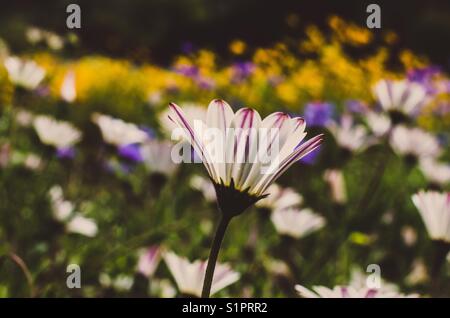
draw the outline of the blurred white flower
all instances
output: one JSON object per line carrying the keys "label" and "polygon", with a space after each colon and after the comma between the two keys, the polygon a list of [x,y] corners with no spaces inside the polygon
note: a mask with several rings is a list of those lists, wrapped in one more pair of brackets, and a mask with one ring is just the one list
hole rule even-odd
{"label": "blurred white flower", "polygon": [[146,277],[149,278],[153,276],[158,266],[161,259],[161,248],[158,246],[151,246],[145,249],[140,252],[140,254],[137,267],[137,271],[142,274]]}
{"label": "blurred white flower", "polygon": [[373,91],[376,98],[385,111],[396,111],[408,115],[414,115],[421,111],[422,106],[429,101],[426,90],[423,86],[417,83],[406,80],[395,81],[387,80],[380,80],[374,87]]}
{"label": "blurred white flower", "polygon": [[273,210],[286,209],[284,208],[292,207],[300,205],[304,201],[301,195],[297,193],[294,189],[287,187],[284,188],[274,183],[267,188],[266,192],[270,194],[267,197],[262,199],[256,203],[257,207],[265,208]]}
{"label": "blurred white flower", "polygon": [[171,154],[173,146],[172,142],[166,141],[161,141],[154,139],[148,139],[140,146],[140,152],[144,163],[150,172],[154,173],[158,173],[169,176],[173,175],[177,171],[178,165],[173,162]]}
{"label": "blurred white flower", "polygon": [[393,211],[389,209],[390,210],[385,211],[383,214],[381,219],[382,223],[386,224],[388,225],[393,223],[395,215]]}
{"label": "blurred white flower", "polygon": [[412,200],[419,212],[425,225],[429,235],[432,240],[440,240],[450,243],[450,192],[424,191],[422,190],[412,196]]}
{"label": "blurred white flower", "polygon": [[45,35],[46,37],[46,42],[49,48],[53,50],[59,50],[63,48],[64,46],[64,41],[62,37],[54,33],[48,32],[47,31]]}
{"label": "blurred white flower", "polygon": [[34,115],[32,113],[22,109],[21,109],[17,111],[15,115],[15,119],[18,124],[23,127],[28,127],[32,124],[34,119]]}
{"label": "blurred white flower", "polygon": [[114,118],[110,116],[97,113],[92,114],[92,121],[99,126],[103,138],[105,142],[113,145],[118,147],[137,143],[141,143],[149,138],[145,131],[141,130],[138,126],[132,123],[128,123],[120,119]]}
{"label": "blurred white flower", "polygon": [[444,185],[450,183],[450,165],[445,163],[441,163],[431,158],[425,158],[420,161],[419,165],[422,172],[427,179],[429,181],[440,185]]}
{"label": "blurred white flower", "polygon": [[44,69],[36,64],[34,61],[26,61],[21,59],[17,57],[9,57],[5,60],[4,64],[8,72],[10,79],[15,85],[31,90],[35,89],[41,82],[44,78],[46,73]]}
{"label": "blurred white flower", "polygon": [[306,236],[311,233],[321,228],[325,225],[325,219],[322,217],[314,213],[309,209],[305,209],[299,210],[295,208],[289,208],[287,209],[274,211],[271,215],[271,219],[278,233],[290,236],[297,239]]}
{"label": "blurred white flower", "polygon": [[161,103],[162,101],[162,95],[161,91],[154,91],[150,93],[149,92],[148,98],[148,102],[150,105],[151,106],[155,106]]}
{"label": "blurred white flower", "polygon": [[74,212],[75,208],[73,204],[69,201],[65,200],[63,196],[63,192],[61,187],[55,184],[49,191],[49,195],[50,195],[53,214],[56,220],[61,221],[66,221]]}
{"label": "blurred white flower", "polygon": [[93,219],[87,218],[79,214],[77,214],[67,222],[66,227],[66,228],[68,232],[76,233],[89,237],[95,237],[98,231],[97,225]]}
{"label": "blurred white flower", "polygon": [[304,298],[415,298],[420,297],[416,294],[406,295],[392,291],[383,291],[376,289],[372,289],[365,287],[360,288],[356,288],[352,286],[336,286],[332,289],[322,286],[312,286],[312,291],[300,285],[296,285],[295,288],[299,295]]}
{"label": "blurred white flower", "polygon": [[324,179],[328,184],[330,188],[333,201],[337,203],[344,204],[347,200],[347,194],[345,180],[342,170],[332,169],[327,169],[324,174]]}
{"label": "blurred white flower", "polygon": [[[193,103],[182,103],[181,106],[182,107],[186,117],[191,123],[195,120],[199,120],[206,121],[207,109],[203,106]],[[170,139],[172,135],[173,130],[179,126],[170,119],[169,120],[169,115],[173,112],[169,109],[164,110],[159,116],[159,123],[165,135]],[[180,140],[180,138],[177,139]]]}
{"label": "blurred white flower", "polygon": [[[197,260],[191,263],[188,259],[179,256],[172,252],[168,252],[164,254],[164,259],[177,284],[179,291],[187,295],[201,297],[202,289],[206,270],[207,262]],[[233,271],[229,265],[217,263],[215,272],[213,278],[211,291],[211,295],[228,286],[236,282],[240,278],[240,274]]]}
{"label": "blurred white flower", "polygon": [[65,148],[73,146],[76,143],[80,141],[82,135],[80,131],[74,126],[71,123],[63,121],[59,121],[51,117],[42,115],[39,115],[34,118],[33,125],[42,143],[53,146],[57,148]]}
{"label": "blurred white flower", "polygon": [[[369,276],[373,274],[368,275],[362,271],[358,267],[354,267],[351,271],[350,281],[348,285],[352,287],[357,290],[361,290],[365,288],[372,288],[369,284],[373,283],[371,280],[371,276]],[[382,293],[399,292],[399,287],[392,283],[387,282],[380,277],[379,280],[379,288],[375,289]]]}
{"label": "blurred white flower", "polygon": [[354,125],[352,115],[344,114],[341,119],[339,124],[333,121],[328,125],[329,130],[333,135],[336,141],[339,146],[352,152],[360,151],[363,150],[373,143],[373,139],[368,136],[366,129],[363,125],[358,124]]}
{"label": "blurred white flower", "polygon": [[288,277],[292,275],[291,271],[288,264],[287,265],[284,261],[273,259],[268,259],[265,265],[267,269],[271,274],[276,275]]}
{"label": "blurred white flower", "polygon": [[76,87],[75,76],[75,72],[71,70],[67,72],[64,78],[62,83],[60,92],[61,96],[62,99],[67,102],[70,103],[74,102],[76,98]]}
{"label": "blurred white flower", "polygon": [[64,42],[63,38],[55,33],[48,31],[35,27],[31,27],[26,30],[25,35],[29,43],[34,45],[44,41],[50,49],[55,50],[59,50],[63,48]]}
{"label": "blurred white flower", "polygon": [[30,44],[35,44],[43,40],[43,33],[40,28],[35,27],[31,27],[27,29],[25,35]]}
{"label": "blurred white flower", "polygon": [[435,136],[418,128],[411,128],[401,125],[395,127],[392,131],[390,139],[390,144],[393,150],[399,155],[407,156],[409,155],[419,159],[422,159],[427,157],[431,158],[435,158],[441,153],[441,149],[437,139]]}
{"label": "blurred white flower", "polygon": [[151,295],[157,295],[162,298],[173,298],[175,297],[177,292],[175,287],[171,284],[170,280],[166,279],[153,279],[150,285],[149,284],[150,290],[151,291],[149,291]]}
{"label": "blurred white flower", "polygon": [[209,179],[202,177],[198,175],[194,175],[190,180],[190,184],[192,188],[201,192],[206,200],[209,202],[215,202],[216,200],[216,194],[215,189],[213,185]]}
{"label": "blurred white flower", "polygon": [[401,230],[401,235],[405,244],[408,246],[411,246],[415,244],[417,240],[417,232],[413,227],[409,226],[403,226]]}
{"label": "blurred white flower", "polygon": [[423,262],[423,261],[419,260],[415,260],[412,265],[412,269],[411,271],[405,279],[406,283],[410,285],[414,285],[422,283],[428,280],[428,272],[427,268]]}
{"label": "blurred white flower", "polygon": [[106,273],[101,273],[99,276],[99,280],[100,284],[104,287],[111,288],[111,287],[118,291],[122,291],[122,292],[130,290],[134,282],[134,278],[132,276],[124,274],[121,274],[116,277],[112,278],[111,276]]}
{"label": "blurred white flower", "polygon": [[390,129],[391,127],[391,120],[387,115],[379,113],[377,113],[373,111],[369,111],[366,115],[365,119],[368,126],[375,136],[380,137],[384,136]]}
{"label": "blurred white flower", "polygon": [[33,171],[40,169],[42,165],[42,159],[38,155],[31,153],[29,154],[27,154],[25,158],[23,163],[26,168]]}
{"label": "blurred white flower", "polygon": [[62,188],[58,185],[55,185],[49,190],[49,194],[51,201],[52,210],[54,218],[59,221],[64,223],[67,231],[73,233],[77,233],[86,236],[90,237],[94,237],[97,233],[98,229],[96,224],[94,220],[84,217],[80,213],[75,211],[75,207],[73,203],[69,201],[64,199]]}

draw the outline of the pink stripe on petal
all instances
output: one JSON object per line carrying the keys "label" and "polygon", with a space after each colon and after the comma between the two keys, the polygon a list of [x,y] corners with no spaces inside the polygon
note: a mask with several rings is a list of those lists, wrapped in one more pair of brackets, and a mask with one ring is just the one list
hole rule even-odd
{"label": "pink stripe on petal", "polygon": [[282,162],[272,176],[267,179],[262,186],[260,192],[263,193],[267,188],[271,184],[283,174],[291,165],[319,147],[322,141],[323,134],[314,137],[309,140],[300,146],[290,155]]}
{"label": "pink stripe on petal", "polygon": [[177,105],[173,103],[169,103],[169,107],[176,115],[180,122],[177,122],[178,126],[187,130],[191,138],[189,141],[196,151],[200,156],[204,165],[207,170],[208,174],[214,179],[216,179],[216,176],[214,170],[210,165],[210,163],[205,153],[204,148],[199,141],[182,110]]}

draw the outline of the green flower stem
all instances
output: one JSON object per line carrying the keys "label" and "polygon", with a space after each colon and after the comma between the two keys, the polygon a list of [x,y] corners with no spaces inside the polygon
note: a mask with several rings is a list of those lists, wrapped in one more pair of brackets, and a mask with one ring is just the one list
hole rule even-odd
{"label": "green flower stem", "polygon": [[229,223],[232,218],[227,216],[222,215],[215,233],[211,248],[207,266],[206,271],[203,287],[202,294],[202,298],[209,298],[215,269],[217,259],[224,236]]}

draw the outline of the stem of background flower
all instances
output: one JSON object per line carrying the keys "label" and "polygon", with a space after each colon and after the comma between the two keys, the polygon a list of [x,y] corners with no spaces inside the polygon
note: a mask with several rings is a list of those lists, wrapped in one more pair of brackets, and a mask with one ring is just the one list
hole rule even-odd
{"label": "stem of background flower", "polygon": [[446,262],[446,257],[450,250],[450,244],[446,242],[442,241],[433,241],[433,253],[431,263],[430,265],[431,289],[430,291],[432,296],[439,297],[441,287],[441,277],[443,266]]}
{"label": "stem of background flower", "polygon": [[30,292],[30,297],[35,297],[35,292],[32,275],[31,274],[26,264],[21,257],[20,257],[16,254],[12,252],[8,254],[8,256],[21,270],[24,274],[28,284]]}
{"label": "stem of background flower", "polygon": [[375,194],[378,188],[381,183],[383,175],[388,163],[389,157],[387,159],[382,156],[382,159],[378,161],[378,164],[374,171],[374,173],[370,181],[360,202],[356,211],[358,212],[362,211],[367,208]]}
{"label": "stem of background flower", "polygon": [[215,269],[217,259],[224,236],[228,225],[232,217],[227,217],[222,215],[217,228],[215,234],[212,244],[209,257],[204,281],[203,286],[202,294],[202,298],[209,298]]}

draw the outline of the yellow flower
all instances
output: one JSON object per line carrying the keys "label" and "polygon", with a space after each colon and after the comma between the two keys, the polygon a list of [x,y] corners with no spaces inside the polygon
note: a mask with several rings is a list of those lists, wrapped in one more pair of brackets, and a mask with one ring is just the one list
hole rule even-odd
{"label": "yellow flower", "polygon": [[427,65],[427,61],[424,57],[420,57],[416,55],[409,50],[405,50],[401,52],[399,56],[400,60],[404,66],[406,70],[417,68],[421,68],[426,66]]}
{"label": "yellow flower", "polygon": [[240,55],[244,53],[246,49],[246,43],[240,40],[235,40],[230,43],[229,48],[230,52],[231,52],[236,55]]}
{"label": "yellow flower", "polygon": [[0,107],[2,107],[8,105],[12,102],[13,88],[13,84],[9,81],[8,74],[2,62],[0,60]]}
{"label": "yellow flower", "polygon": [[314,52],[319,51],[321,47],[325,44],[325,38],[321,32],[318,27],[311,25],[307,27],[305,31],[307,38],[306,40],[300,43],[300,51],[308,53],[309,52]]}
{"label": "yellow flower", "polygon": [[348,44],[355,46],[365,45],[371,42],[373,36],[372,32],[368,29],[364,27],[360,27],[352,23],[345,22],[344,20],[336,16],[332,16],[329,20],[329,24],[335,35],[340,42]]}

